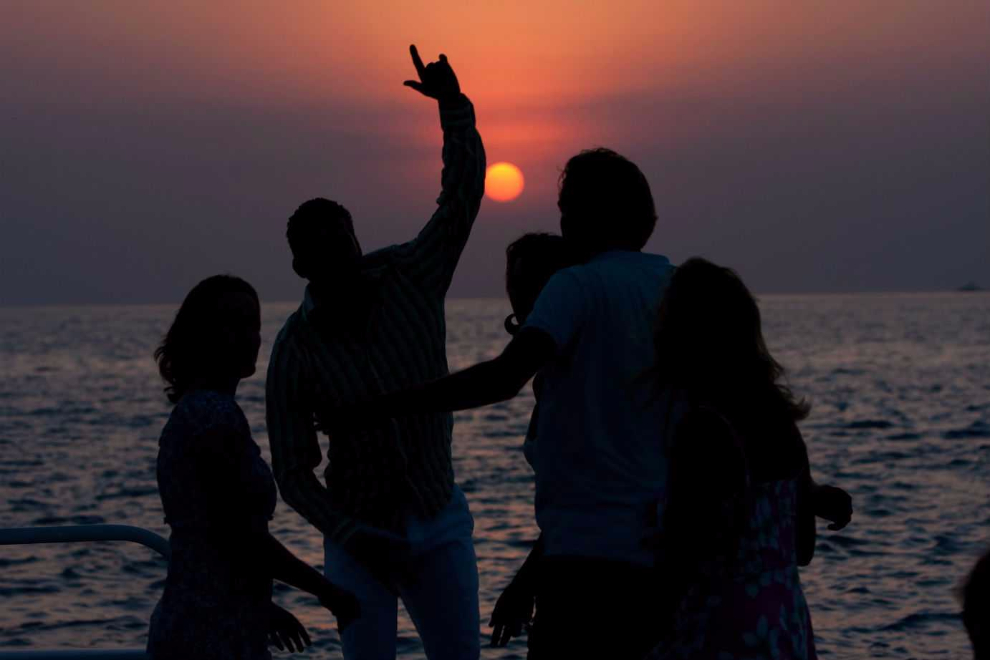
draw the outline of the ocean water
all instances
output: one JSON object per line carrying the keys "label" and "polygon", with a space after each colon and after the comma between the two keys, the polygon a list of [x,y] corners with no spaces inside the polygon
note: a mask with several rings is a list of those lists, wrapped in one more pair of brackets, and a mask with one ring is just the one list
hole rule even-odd
{"label": "ocean water", "polygon": [[[824,658],[968,658],[968,650],[953,590],[990,539],[990,294],[906,294],[831,296],[767,296],[762,299],[768,342],[788,369],[794,390],[815,402],[813,413],[803,426],[817,480],[842,486],[853,494],[856,512],[852,524],[839,534],[821,529],[816,559],[801,573],[812,612],[819,654]],[[127,522],[166,535],[154,472],[158,434],[169,413],[150,354],[176,311],[172,306],[0,308],[0,527]],[[0,547],[0,649],[143,647],[149,616],[161,592],[165,563],[146,548],[124,543]],[[532,513],[533,481],[520,449],[533,399],[529,389],[511,402],[457,415],[455,433],[456,474],[476,517],[476,544],[480,565],[482,619],[486,623],[494,602],[536,536]],[[495,355],[504,344],[505,302],[477,300],[448,302],[448,352],[454,369]],[[270,342],[293,305],[264,305],[264,338],[258,375],[242,384],[238,398],[267,457],[263,381]],[[308,626],[315,643],[311,656],[341,657],[332,620],[309,597],[280,588],[276,597]],[[283,503],[279,503],[272,531],[304,559],[318,566],[322,560],[320,536]],[[422,657],[422,648],[407,616],[400,618],[400,657]],[[485,658],[524,658],[524,638],[502,650],[484,649]]]}

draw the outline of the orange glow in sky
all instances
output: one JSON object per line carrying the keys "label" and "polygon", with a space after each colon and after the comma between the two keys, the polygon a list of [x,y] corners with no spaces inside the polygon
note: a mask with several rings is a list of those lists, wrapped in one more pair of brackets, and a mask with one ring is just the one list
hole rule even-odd
{"label": "orange glow in sky", "polygon": [[503,296],[504,246],[527,231],[559,231],[558,181],[567,159],[585,149],[608,146],[637,163],[651,185],[660,220],[648,248],[678,261],[698,253],[737,268],[754,289],[768,291],[924,290],[990,280],[987,212],[990,46],[986,1],[932,0],[797,2],[790,0],[508,0],[447,3],[238,0],[235,4],[174,0],[168,2],[0,0],[0,141],[6,166],[0,179],[0,305],[79,301],[178,301],[193,284],[212,272],[234,272],[257,284],[264,300],[296,300],[300,289],[283,236],[286,217],[304,200],[326,196],[350,210],[363,248],[369,251],[411,239],[435,211],[442,180],[442,133],[436,103],[402,84],[416,74],[408,52],[413,43],[427,63],[445,53],[474,109],[489,163],[486,196],[451,289],[451,296]]}
{"label": "orange glow in sky", "polygon": [[485,186],[485,192],[491,199],[501,202],[507,202],[516,199],[522,192],[524,188],[524,178],[520,168],[508,162],[500,162],[491,165],[487,168]]}

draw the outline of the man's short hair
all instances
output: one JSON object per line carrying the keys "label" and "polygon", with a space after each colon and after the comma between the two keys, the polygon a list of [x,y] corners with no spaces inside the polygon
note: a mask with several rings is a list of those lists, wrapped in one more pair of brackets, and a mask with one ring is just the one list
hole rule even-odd
{"label": "man's short hair", "polygon": [[570,232],[577,232],[581,241],[616,248],[639,250],[643,248],[655,228],[657,217],[654,201],[647,179],[636,165],[613,150],[601,148],[583,151],[569,160],[560,176],[558,206]]}
{"label": "man's short hair", "polygon": [[286,234],[290,247],[294,255],[298,256],[304,252],[307,245],[311,243],[312,239],[319,236],[328,222],[340,223],[353,235],[354,229],[352,218],[348,210],[336,202],[323,198],[315,198],[305,202],[299,206],[289,219]]}

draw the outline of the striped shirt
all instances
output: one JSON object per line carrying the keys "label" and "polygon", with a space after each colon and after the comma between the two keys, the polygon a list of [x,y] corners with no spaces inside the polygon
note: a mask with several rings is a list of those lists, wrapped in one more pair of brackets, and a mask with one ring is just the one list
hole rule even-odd
{"label": "striped shirt", "polygon": [[333,303],[321,305],[308,286],[301,307],[288,318],[273,347],[267,378],[267,421],[274,473],[283,499],[331,540],[342,544],[360,524],[398,532],[408,513],[431,519],[449,502],[454,484],[451,456],[452,415],[435,413],[371,420],[364,428],[330,435],[324,486],[313,472],[323,459],[317,432],[331,427],[330,411],[385,393],[404,389],[448,375],[444,298],[477,214],[484,190],[485,152],[475,125],[473,105],[462,95],[458,102],[441,105],[440,116],[444,139],[441,189],[436,212],[414,240],[365,255],[360,268],[375,295],[365,332],[355,334],[336,321]]}

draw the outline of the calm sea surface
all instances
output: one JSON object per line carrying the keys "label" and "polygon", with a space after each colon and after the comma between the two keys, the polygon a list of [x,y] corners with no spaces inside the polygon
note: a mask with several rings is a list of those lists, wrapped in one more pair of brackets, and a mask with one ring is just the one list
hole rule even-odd
{"label": "calm sea surface", "polygon": [[[802,574],[822,658],[968,658],[953,589],[990,538],[990,294],[914,294],[837,296],[767,296],[762,300],[768,341],[789,370],[794,390],[813,399],[815,410],[803,426],[817,479],[846,487],[855,497],[854,523],[840,534],[821,529],[816,559]],[[156,439],[169,413],[150,354],[175,312],[174,306],[0,308],[0,527],[128,522],[167,535],[155,482]],[[166,565],[149,550],[125,542],[52,546],[0,547],[0,648],[142,647],[150,614],[161,592]],[[457,415],[455,433],[456,474],[475,514],[483,622],[536,534],[532,513],[533,480],[519,448],[533,402],[530,390],[504,404]],[[448,351],[454,370],[495,355],[505,343],[502,322],[507,306],[501,301],[450,301]],[[315,642],[314,657],[340,657],[333,623],[309,597],[281,588],[277,597],[308,625]],[[284,503],[279,503],[272,531],[303,558],[315,565],[322,563],[321,537]],[[239,399],[267,458],[262,374],[241,384]],[[271,340],[294,305],[264,305],[264,345],[258,373],[264,374]],[[422,657],[421,645],[407,616],[400,619],[400,656]],[[524,639],[504,650],[484,649],[485,658],[524,658]],[[596,619],[590,607],[587,621],[575,621],[575,635]]]}

